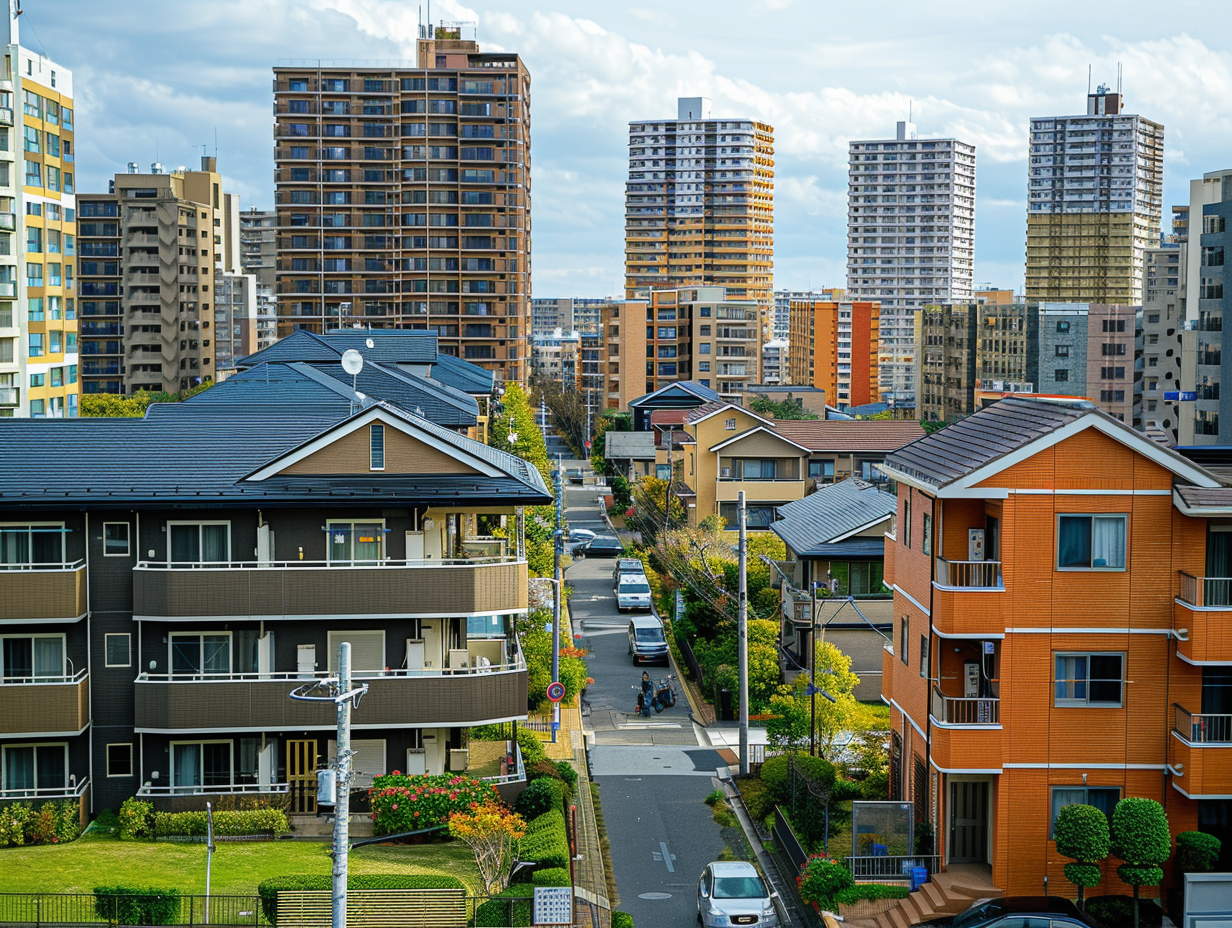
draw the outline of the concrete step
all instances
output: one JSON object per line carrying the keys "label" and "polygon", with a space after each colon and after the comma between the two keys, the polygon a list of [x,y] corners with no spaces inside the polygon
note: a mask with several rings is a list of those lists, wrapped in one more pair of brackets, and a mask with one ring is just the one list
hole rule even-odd
{"label": "concrete step", "polygon": [[887,912],[890,917],[891,924],[896,928],[908,928],[917,922],[912,921],[902,907],[901,901],[899,905]]}
{"label": "concrete step", "polygon": [[937,911],[930,903],[921,891],[916,891],[900,902],[900,906],[912,916],[914,923],[926,921],[945,913]]}
{"label": "concrete step", "polygon": [[878,928],[896,928],[896,927],[890,918],[889,911],[893,911],[888,909],[888,911],[880,914],[875,917],[874,921]]}
{"label": "concrete step", "polygon": [[934,882],[924,883],[924,885],[919,892],[925,896],[933,907],[935,911],[942,911],[946,908],[947,900],[943,891]]}

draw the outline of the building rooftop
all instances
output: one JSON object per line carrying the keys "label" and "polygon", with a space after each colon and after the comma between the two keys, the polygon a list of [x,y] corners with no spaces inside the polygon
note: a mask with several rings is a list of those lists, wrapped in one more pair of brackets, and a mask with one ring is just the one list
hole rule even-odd
{"label": "building rooftop", "polygon": [[786,439],[813,451],[894,452],[924,435],[924,429],[915,420],[876,420],[826,419],[822,420],[777,420],[772,423],[773,431]]}
{"label": "building rooftop", "polygon": [[653,460],[655,456],[655,436],[653,432],[625,432],[609,431],[604,434],[604,454],[607,459],[638,459]]}
{"label": "building rooftop", "polygon": [[[823,486],[808,496],[779,507],[780,518],[769,526],[798,556],[809,556],[818,546],[834,544],[891,518],[896,511],[897,498],[866,481],[853,477],[834,484]],[[868,554],[879,555],[884,551],[884,538],[860,538],[860,542]]]}
{"label": "building rooftop", "polygon": [[690,398],[704,402],[722,402],[722,398],[719,393],[694,381],[678,381],[664,386],[629,402],[631,408],[646,405],[654,405],[656,401],[669,401],[673,399],[685,399]]}

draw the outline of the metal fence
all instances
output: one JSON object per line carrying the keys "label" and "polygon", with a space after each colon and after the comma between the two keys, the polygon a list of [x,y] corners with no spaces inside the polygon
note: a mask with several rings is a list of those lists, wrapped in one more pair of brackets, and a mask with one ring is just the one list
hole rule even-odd
{"label": "metal fence", "polygon": [[773,833],[775,840],[797,869],[801,868],[808,857],[807,851],[796,836],[782,810],[777,805],[774,810],[774,816]]}
{"label": "metal fence", "polygon": [[925,866],[930,876],[938,872],[940,858],[936,855],[875,855],[871,856],[854,856],[846,858],[853,876],[857,881],[866,880],[909,880],[912,869]]}
{"label": "metal fence", "polygon": [[0,893],[0,924],[17,924],[29,926],[117,925],[264,925],[258,896],[200,895],[149,896],[86,893],[76,894],[38,894]]}

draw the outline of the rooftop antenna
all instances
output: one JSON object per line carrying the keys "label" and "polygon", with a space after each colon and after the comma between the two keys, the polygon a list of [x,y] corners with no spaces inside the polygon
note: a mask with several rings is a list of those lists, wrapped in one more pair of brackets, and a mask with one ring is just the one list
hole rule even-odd
{"label": "rooftop antenna", "polygon": [[[363,368],[364,362],[362,354],[358,351],[354,349],[348,349],[342,354],[341,363],[344,371],[352,376],[353,393],[357,392],[357,376]],[[354,413],[353,398],[352,403],[351,412]]]}

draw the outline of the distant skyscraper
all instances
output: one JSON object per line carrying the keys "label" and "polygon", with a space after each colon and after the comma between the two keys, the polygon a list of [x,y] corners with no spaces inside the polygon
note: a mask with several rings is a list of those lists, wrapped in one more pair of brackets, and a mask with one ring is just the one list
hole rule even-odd
{"label": "distant skyscraper", "polygon": [[258,289],[269,291],[271,296],[275,292],[277,212],[273,211],[258,211],[255,206],[239,214],[239,228],[241,251],[241,265],[244,273],[255,275]]}
{"label": "distant skyscraper", "polygon": [[915,401],[915,311],[927,305],[970,300],[973,284],[976,147],[956,139],[918,139],[914,123],[898,122],[896,139],[850,142],[847,298],[854,301],[880,301],[880,389],[882,400],[906,407]]}
{"label": "distant skyscraper", "polygon": [[680,98],[676,120],[641,120],[630,123],[628,183],[626,189],[626,296],[650,290],[712,285],[725,287],[728,300],[757,302],[763,328],[767,328],[772,307],[773,219],[773,127],[752,119],[713,119],[706,98]]}
{"label": "distant skyscraper", "polygon": [[584,335],[597,335],[600,330],[602,309],[614,301],[610,298],[536,298],[531,300],[531,331],[533,335],[550,335],[558,328],[564,333],[575,332]]}
{"label": "distant skyscraper", "polygon": [[1026,258],[1026,298],[1040,300],[1141,305],[1143,294],[1144,249],[1157,245],[1161,228],[1164,126],[1140,116],[1123,114],[1121,96],[1101,85],[1095,93],[1088,95],[1086,113],[1080,116],[1031,118]]}
{"label": "distant skyscraper", "polygon": [[772,323],[773,339],[788,340],[790,331],[790,306],[792,302],[821,300],[823,301],[840,302],[846,299],[845,291],[841,288],[827,288],[829,289],[802,291],[774,290],[774,305]]}

